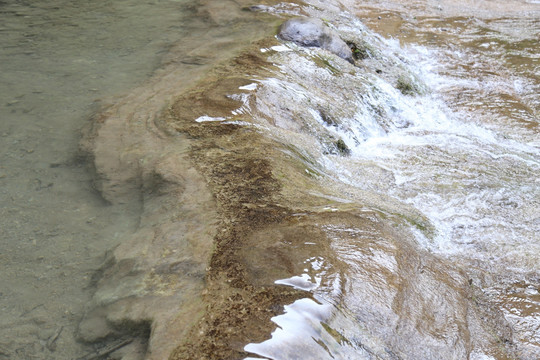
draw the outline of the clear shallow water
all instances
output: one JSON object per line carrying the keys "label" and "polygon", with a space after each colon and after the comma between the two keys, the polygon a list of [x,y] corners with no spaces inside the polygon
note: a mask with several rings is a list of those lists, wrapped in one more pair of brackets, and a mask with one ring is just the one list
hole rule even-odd
{"label": "clear shallow water", "polygon": [[145,80],[160,63],[160,59],[169,44],[185,35],[181,27],[185,15],[184,2],[170,1],[143,4],[131,1],[97,2],[69,1],[46,1],[34,2],[4,1],[0,4],[0,154],[0,267],[0,304],[2,315],[0,322],[0,359],[72,359],[84,355],[92,349],[75,342],[76,325],[91,294],[90,279],[103,260],[106,251],[117,245],[122,235],[130,233],[137,224],[139,207],[138,198],[130,204],[110,206],[93,190],[91,174],[87,171],[85,162],[78,158],[79,131],[93,112],[99,108],[99,100],[128,90]]}
{"label": "clear shallow water", "polygon": [[[105,259],[105,254],[138,229],[141,204],[140,193],[111,205],[94,190],[93,177],[79,151],[80,130],[96,112],[142,84],[161,66],[175,64],[178,77],[173,92],[189,86],[211,66],[243,46],[238,38],[255,37],[259,30],[246,32],[241,17],[250,15],[241,11],[242,4],[228,2],[214,3],[206,1],[111,1],[89,2],[63,0],[32,2],[10,1],[0,2],[0,151],[0,289],[0,359],[70,359],[94,356],[99,347],[77,343],[77,326],[94,291],[93,282],[96,271]],[[157,106],[162,109],[168,99],[168,92]]]}

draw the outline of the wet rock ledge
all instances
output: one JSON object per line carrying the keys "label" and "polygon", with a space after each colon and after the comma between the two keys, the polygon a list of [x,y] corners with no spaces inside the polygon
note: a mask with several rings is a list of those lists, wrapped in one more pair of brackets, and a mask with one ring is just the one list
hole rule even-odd
{"label": "wet rock ledge", "polygon": [[[251,355],[244,350],[245,344],[266,341],[276,326],[270,319],[283,312],[283,306],[314,294],[274,283],[279,279],[289,278],[302,272],[307,257],[322,256],[331,264],[335,272],[344,274],[343,292],[365,301],[339,304],[355,312],[356,323],[369,330],[363,339],[348,339],[349,343],[367,352],[372,359],[466,359],[474,351],[481,349],[498,359],[512,359],[512,332],[500,315],[494,312],[460,269],[418,248],[402,219],[358,203],[330,200],[343,196],[327,184],[331,181],[306,170],[306,159],[282,138],[274,138],[253,124],[272,127],[271,116],[257,108],[255,95],[239,88],[249,85],[254,77],[278,76],[277,68],[259,50],[279,44],[271,37],[253,45],[240,55],[210,71],[198,84],[177,97],[170,107],[160,112],[135,98],[105,112],[88,133],[84,146],[93,159],[100,189],[109,201],[130,201],[134,197],[141,200],[142,212],[139,230],[111,253],[96,279],[96,293],[80,326],[80,337],[85,341],[100,344],[130,337],[134,341],[115,353],[117,359],[241,359]],[[234,121],[195,121],[202,117],[218,119],[228,117],[242,105],[241,97],[230,94],[246,95],[251,112],[235,112]],[[335,248],[339,244],[356,247],[362,261],[346,260]],[[139,95],[150,97],[148,88]],[[363,235],[357,235],[349,229],[358,229]]]}

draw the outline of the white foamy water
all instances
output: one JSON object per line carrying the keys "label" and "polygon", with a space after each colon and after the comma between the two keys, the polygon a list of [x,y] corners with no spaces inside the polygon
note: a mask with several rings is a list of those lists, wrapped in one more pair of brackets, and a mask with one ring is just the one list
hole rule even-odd
{"label": "white foamy water", "polygon": [[[436,50],[420,46],[403,48],[394,40],[385,40],[370,33],[355,19],[341,14],[347,24],[343,28],[367,39],[376,47],[377,59],[392,66],[381,75],[362,69],[353,72],[341,60],[330,57],[322,59],[330,65],[326,68],[318,62],[324,56],[310,49],[300,49],[275,55],[284,77],[262,80],[258,96],[264,98],[280,93],[280,103],[259,101],[257,105],[263,112],[272,114],[276,126],[291,131],[304,131],[319,137],[323,152],[331,152],[318,159],[325,172],[363,190],[383,188],[384,193],[421,211],[435,227],[436,233],[419,239],[423,246],[441,254],[462,256],[483,261],[489,268],[495,259],[500,267],[511,267],[521,272],[539,271],[540,257],[540,220],[537,213],[540,197],[538,175],[540,171],[540,150],[532,135],[522,137],[509,135],[513,124],[506,124],[500,129],[493,125],[499,121],[483,114],[452,108],[446,101],[446,92],[455,92],[457,87],[466,88],[484,86],[476,80],[442,75],[438,73],[443,66]],[[401,72],[400,78],[409,78],[419,94],[403,94],[385,73]],[[343,140],[352,153],[349,159],[337,158],[325,142],[328,137]],[[382,170],[378,174],[366,172],[364,167],[368,165]],[[523,83],[514,75],[508,86]],[[287,113],[294,106],[297,118],[291,119]],[[299,126],[299,118],[307,124]]]}
{"label": "white foamy water", "polygon": [[[471,264],[482,273],[502,277],[509,283],[525,278],[531,279],[540,272],[540,149],[538,145],[537,88],[538,66],[534,67],[535,55],[527,36],[537,26],[525,19],[518,20],[531,26],[518,35],[524,49],[512,49],[513,53],[524,58],[513,64],[506,45],[501,45],[502,38],[512,44],[509,20],[471,26],[489,26],[498,30],[459,29],[455,32],[463,36],[462,48],[454,44],[401,46],[398,41],[384,39],[370,32],[354,17],[343,12],[332,18],[332,23],[343,37],[364,39],[370,46],[371,56],[353,68],[340,59],[322,51],[286,44],[292,51],[275,51],[269,57],[280,70],[276,77],[260,81],[257,93],[257,108],[264,113],[272,114],[273,136],[290,142],[315,158],[315,170],[321,177],[339,181],[358,190],[358,195],[367,193],[394,200],[421,213],[429,221],[429,226],[406,215],[420,247],[467,267]],[[484,291],[498,301],[507,319],[513,326],[516,338],[537,355],[540,342],[536,335],[540,324],[537,314],[536,286],[531,284],[518,300],[504,298],[515,286],[487,288],[493,283],[488,283]],[[271,349],[289,347],[284,333],[294,340],[305,324],[311,324],[310,332],[328,319],[301,316],[300,304],[309,309],[312,304],[296,303],[282,316],[301,322],[296,329],[280,327],[266,343],[248,345],[245,350],[274,359],[290,358]],[[336,298],[321,295],[333,291],[324,288],[324,278],[314,278],[306,273],[275,282],[314,293],[320,304],[334,304]],[[362,260],[362,255],[352,246],[339,254],[340,260],[350,262],[352,269]],[[374,251],[370,257],[389,271],[397,271],[391,259],[377,258]],[[468,354],[470,359],[495,359],[477,348]],[[350,156],[341,156],[334,145],[339,138],[346,146]],[[332,347],[314,336],[311,346],[318,342],[320,354]],[[366,312],[349,294],[339,298]],[[510,63],[502,65],[493,65],[501,56]],[[411,88],[401,87],[396,79],[408,81]],[[300,352],[306,347],[305,340],[298,340]],[[341,310],[334,308],[332,314],[337,317]],[[508,305],[512,300],[520,304],[513,307]],[[354,358],[363,358],[358,349]],[[332,355],[341,358],[335,351],[329,350]],[[525,67],[530,59],[533,66]],[[341,350],[349,346],[342,343]]]}
{"label": "white foamy water", "polygon": [[[507,139],[494,131],[467,121],[470,114],[453,112],[433,94],[410,99],[383,84],[382,89],[387,89],[385,105],[391,107],[399,120],[411,125],[404,128],[395,127],[382,136],[370,136],[364,141],[354,145],[354,140],[345,134],[344,138],[353,151],[353,158],[375,162],[381,167],[392,172],[395,184],[388,184],[392,195],[412,205],[423,212],[433,223],[438,231],[435,237],[424,244],[433,250],[448,254],[458,254],[485,259],[493,256],[505,261],[507,266],[518,262],[523,271],[538,270],[540,251],[538,213],[540,195],[537,175],[540,171],[540,152],[537,147]],[[346,175],[351,172],[349,166],[347,171],[342,173],[348,182],[361,186],[363,179]],[[353,120],[361,127],[364,119],[358,117]]]}
{"label": "white foamy water", "polygon": [[[296,356],[298,348],[302,348],[306,358],[320,358],[321,355],[320,346],[316,343],[324,338],[328,341],[333,340],[330,335],[326,333],[321,323],[325,321],[331,314],[332,306],[327,304],[319,304],[310,299],[301,299],[285,307],[284,314],[273,318],[272,321],[278,325],[278,329],[272,333],[272,338],[269,340],[260,344],[250,344],[245,347],[246,351],[275,359],[282,358],[289,358]],[[328,354],[324,359],[331,359],[332,355]],[[335,347],[338,348],[340,344],[335,343]],[[291,353],[286,353],[288,349]]]}
{"label": "white foamy water", "polygon": [[[540,169],[540,149],[532,143],[509,138],[492,126],[484,127],[480,116],[462,111],[455,111],[447,106],[439,92],[414,98],[401,94],[384,82],[379,88],[383,89],[385,106],[392,108],[398,120],[409,125],[403,128],[395,127],[382,136],[372,136],[357,144],[350,144],[355,158],[376,162],[381,167],[392,172],[395,182],[390,187],[392,195],[412,205],[423,212],[435,225],[437,232],[433,239],[423,242],[432,250],[443,253],[478,258],[484,261],[496,260],[504,262],[504,266],[525,272],[539,270],[540,258],[540,223],[537,211],[540,206],[540,191],[538,176]],[[418,64],[412,70],[432,89],[441,91],[441,84],[454,84],[458,81],[429,71],[430,67],[436,60],[433,53],[422,48],[415,48],[409,53],[410,63]],[[464,86],[475,86],[474,81],[461,80]],[[365,119],[358,117],[356,121],[362,126]],[[350,176],[347,181],[355,182]]]}

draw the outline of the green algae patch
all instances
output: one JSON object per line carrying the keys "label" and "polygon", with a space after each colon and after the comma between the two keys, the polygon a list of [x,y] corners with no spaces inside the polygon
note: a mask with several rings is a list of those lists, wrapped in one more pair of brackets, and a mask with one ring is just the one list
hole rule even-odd
{"label": "green algae patch", "polygon": [[356,60],[364,60],[373,57],[376,52],[374,48],[364,41],[357,42],[353,41],[348,41],[346,42],[349,47],[350,47],[353,54],[353,58]]}
{"label": "green algae patch", "polygon": [[338,343],[343,345],[346,344],[350,345],[351,343],[350,341],[339,332],[324,322],[321,322],[322,327],[326,330],[326,332],[332,336]]}
{"label": "green algae patch", "polygon": [[415,80],[410,77],[407,77],[403,75],[400,75],[397,80],[396,87],[402,94],[412,96],[416,95],[420,95],[423,93],[422,89]]}
{"label": "green algae patch", "polygon": [[336,144],[335,144],[338,151],[341,155],[350,155],[351,151],[350,149],[342,139],[340,139],[336,141]]}

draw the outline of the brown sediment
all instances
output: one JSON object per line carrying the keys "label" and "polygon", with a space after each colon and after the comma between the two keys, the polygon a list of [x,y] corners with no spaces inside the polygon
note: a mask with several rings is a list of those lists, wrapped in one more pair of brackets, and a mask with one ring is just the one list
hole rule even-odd
{"label": "brown sediment", "polygon": [[[170,359],[233,359],[248,355],[243,350],[243,346],[252,341],[264,341],[273,328],[270,318],[280,313],[284,305],[306,295],[292,289],[270,284],[266,286],[255,286],[250,279],[242,257],[242,250],[251,234],[261,228],[279,224],[291,216],[291,209],[279,203],[283,200],[280,192],[282,185],[274,176],[270,158],[275,158],[275,145],[253,130],[241,125],[214,123],[197,123],[193,121],[202,114],[213,116],[227,114],[241,105],[225,95],[239,91],[238,87],[249,83],[248,79],[229,75],[231,67],[227,66],[207,83],[200,83],[194,91],[177,100],[170,113],[170,125],[178,131],[188,134],[191,138],[190,158],[207,182],[216,200],[220,221],[214,241],[214,249],[207,272],[205,295],[206,313],[197,326],[193,327],[188,341],[174,352]],[[272,66],[260,57],[250,54],[244,54],[234,60],[232,67],[260,72],[261,66]]]}
{"label": "brown sediment", "polygon": [[[194,139],[197,134],[186,131],[183,136],[169,127],[162,110],[165,101],[174,94],[181,94],[186,87],[181,81],[187,76],[172,65],[171,73],[164,71],[145,85],[103,111],[88,128],[82,143],[83,152],[88,156],[96,174],[96,186],[106,200],[113,203],[126,203],[136,199],[142,202],[142,212],[137,231],[122,241],[121,245],[112,251],[95,279],[96,291],[79,327],[78,336],[83,341],[100,345],[126,336],[140,338],[126,353],[146,359],[163,359],[183,340],[205,312],[205,306],[200,298],[205,285],[205,271],[214,247],[225,234],[216,235],[218,229],[224,229],[220,221],[225,217],[216,213],[216,204],[223,203],[217,196],[213,199],[210,179],[193,155],[197,144],[213,149],[219,161],[219,150]],[[236,58],[238,66],[260,58],[247,55]],[[227,100],[220,104],[220,94],[215,93],[215,107],[226,111]],[[253,158],[245,167],[257,165],[257,170],[263,171],[265,163]],[[213,135],[236,131],[234,126],[224,126]],[[256,295],[261,298],[274,292],[270,290]],[[254,197],[269,191],[263,187]],[[222,175],[233,171],[224,166]],[[230,276],[235,275],[235,268],[230,266]],[[240,236],[242,229],[236,228],[236,236]],[[194,98],[197,91],[187,92]],[[242,279],[238,275],[230,279]]]}

